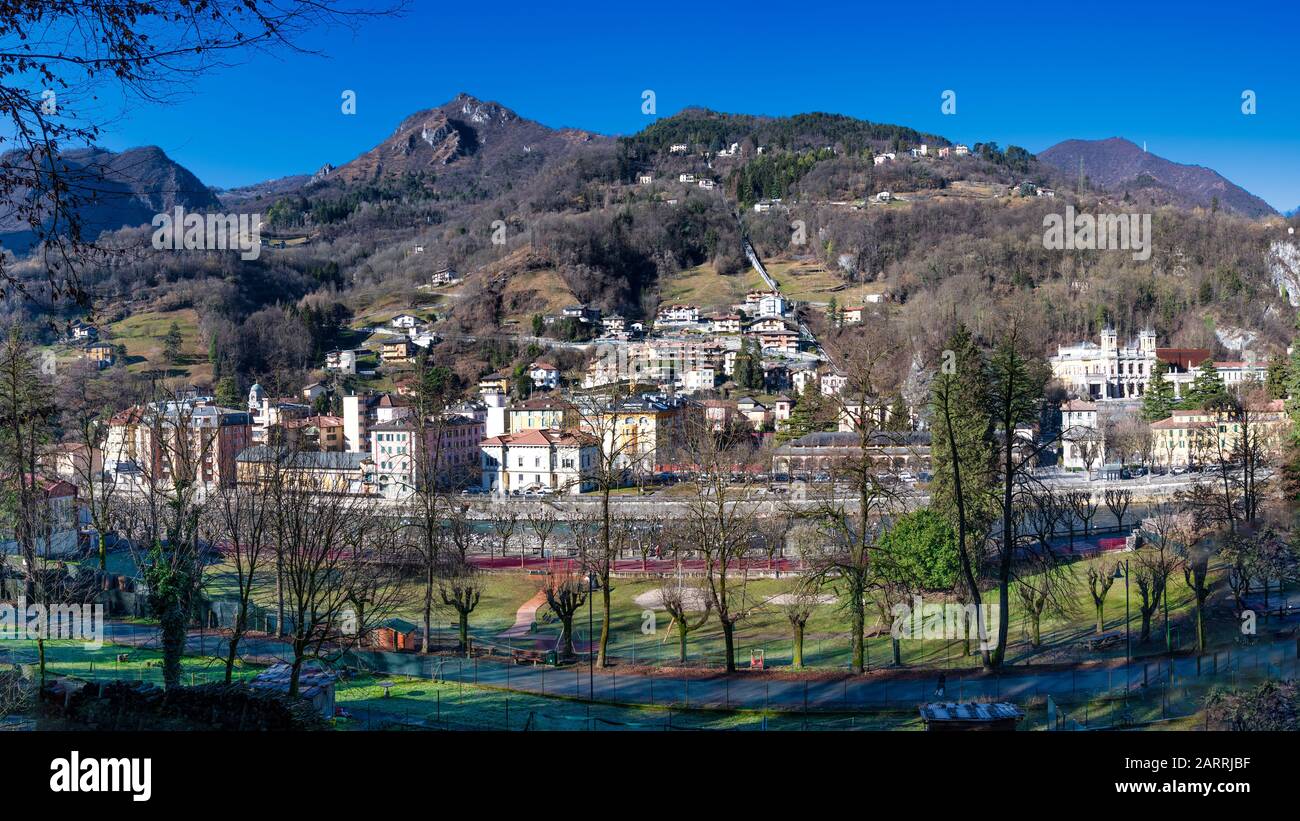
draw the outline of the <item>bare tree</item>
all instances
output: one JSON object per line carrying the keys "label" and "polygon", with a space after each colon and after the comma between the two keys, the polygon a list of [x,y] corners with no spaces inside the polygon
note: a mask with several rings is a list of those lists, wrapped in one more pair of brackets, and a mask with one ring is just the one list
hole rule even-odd
{"label": "bare tree", "polygon": [[689,634],[703,627],[710,619],[711,601],[703,589],[704,580],[697,577],[684,578],[680,574],[676,578],[664,581],[658,589],[662,605],[671,618],[670,630],[675,625],[678,636],[678,662],[684,664],[687,660],[687,646]]}
{"label": "bare tree", "polygon": [[1068,515],[1059,496],[1046,486],[1039,486],[1030,493],[1028,502],[1020,512],[1024,522],[1019,529],[1026,530],[1034,537],[1025,544],[1017,569],[1017,581],[1016,590],[1029,620],[1031,632],[1031,646],[1038,648],[1041,644],[1041,623],[1045,612],[1062,617],[1073,610],[1069,591],[1072,574],[1070,566],[1061,560],[1052,544],[1060,520]]}
{"label": "bare tree", "polygon": [[[545,560],[546,554],[546,546],[559,522],[555,509],[543,501],[538,507],[527,514],[526,521],[538,544],[539,555]],[[525,552],[521,549],[520,565],[524,566]]]}
{"label": "bare tree", "polygon": [[806,625],[820,603],[820,597],[814,582],[799,582],[791,591],[786,594],[787,598],[780,607],[792,629],[792,666],[800,670],[804,665],[803,654]]}
{"label": "bare tree", "polygon": [[1123,518],[1132,500],[1132,491],[1127,489],[1107,488],[1104,493],[1105,505],[1117,521],[1118,529],[1123,529]]}
{"label": "bare tree", "polygon": [[288,613],[290,645],[293,654],[289,693],[296,696],[302,665],[312,659],[333,660],[366,638],[378,623],[393,613],[402,601],[402,559],[396,526],[388,518],[380,515],[374,498],[328,492],[319,480],[303,479],[271,485],[270,498],[276,512],[273,531],[285,586]]}
{"label": "bare tree", "polygon": [[160,625],[164,682],[168,688],[180,685],[186,637],[205,578],[211,544],[211,519],[206,513],[210,489],[222,480],[213,472],[219,427],[204,416],[209,410],[183,397],[180,386],[156,383],[152,387],[153,402],[143,408],[134,434],[139,437],[138,478],[130,493],[120,494],[117,518],[120,530],[127,534],[135,563],[140,567],[147,588],[150,608]]}
{"label": "bare tree", "polygon": [[[846,382],[843,390],[831,398],[841,419],[853,430],[854,445],[831,470],[831,480],[813,489],[808,510],[792,510],[790,515],[810,519],[820,531],[818,537],[805,544],[803,552],[813,578],[837,591],[851,622],[851,669],[859,674],[865,670],[865,635],[867,599],[880,577],[871,565],[882,528],[882,515],[892,510],[901,510],[897,476],[909,451],[907,432],[883,430],[881,413],[882,376],[891,370],[888,365],[896,350],[862,342],[846,351],[844,365]],[[836,486],[848,486],[848,497],[836,493]]]}
{"label": "bare tree", "polygon": [[[519,527],[520,519],[518,512],[512,507],[506,507],[505,511],[499,511],[493,516],[492,529],[500,543],[501,549],[501,555],[503,559],[507,558],[509,545]],[[521,551],[521,565],[523,561],[523,555]]]}
{"label": "bare tree", "polygon": [[[216,520],[209,525],[222,547],[226,557],[233,565],[237,601],[234,622],[228,634],[225,679],[228,684],[232,679],[240,641],[248,633],[250,610],[254,603],[254,594],[262,579],[266,564],[272,561],[274,556],[271,537],[274,515],[261,486],[257,484],[220,486],[206,512]],[[279,470],[281,466],[275,465],[272,469]]]}
{"label": "bare tree", "polygon": [[1150,640],[1152,619],[1166,596],[1168,578],[1173,569],[1170,557],[1165,556],[1163,551],[1148,548],[1136,551],[1130,564],[1133,580],[1139,599],[1138,607],[1141,621],[1138,643],[1144,643]]}
{"label": "bare tree", "polygon": [[[548,574],[543,590],[548,606],[560,621],[562,627],[559,652],[560,657],[567,659],[575,657],[573,639],[573,623],[575,614],[586,603],[589,593],[588,580],[579,575],[558,573]],[[590,636],[587,643],[591,643]]]}
{"label": "bare tree", "polygon": [[68,437],[66,444],[75,449],[71,461],[74,482],[78,488],[78,498],[96,533],[97,542],[94,546],[101,573],[107,570],[107,536],[114,528],[113,516],[119,485],[106,469],[105,461],[110,458],[116,463],[122,454],[108,454],[105,447],[109,428],[110,411],[122,398],[122,384],[100,377],[97,365],[82,359],[60,379],[58,397],[63,425]]}
{"label": "bare tree", "polygon": [[479,604],[485,585],[479,574],[472,565],[455,557],[448,557],[443,563],[438,574],[437,585],[442,604],[456,612],[458,623],[458,649],[468,656],[472,650],[469,638],[469,617]]}
{"label": "bare tree", "polygon": [[1086,539],[1090,533],[1091,520],[1096,516],[1100,501],[1089,491],[1075,491],[1067,494],[1067,502],[1070,506],[1073,514],[1083,525],[1083,534]]}
{"label": "bare tree", "polygon": [[743,445],[733,446],[720,442],[701,420],[691,431],[692,443],[700,468],[692,478],[694,493],[684,499],[677,540],[690,546],[703,559],[705,588],[723,633],[726,671],[735,672],[735,633],[737,625],[750,614],[757,603],[748,588],[747,557],[754,553],[760,542],[759,501],[751,471],[747,469],[751,452]]}
{"label": "bare tree", "polygon": [[1109,592],[1115,581],[1114,566],[1100,561],[1088,567],[1086,574],[1090,594],[1093,602],[1096,619],[1096,625],[1095,632],[1100,636],[1104,631],[1105,620],[1104,615],[1105,601]]}

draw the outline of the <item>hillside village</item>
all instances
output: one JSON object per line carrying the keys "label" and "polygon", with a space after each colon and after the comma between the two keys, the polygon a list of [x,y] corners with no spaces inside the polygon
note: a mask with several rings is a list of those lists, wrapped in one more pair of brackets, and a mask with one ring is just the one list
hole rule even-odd
{"label": "hillside village", "polygon": [[[532,344],[542,355],[517,368],[488,373],[462,395],[446,397],[435,411],[421,413],[422,382],[434,366],[429,352],[440,336],[435,324],[414,313],[393,313],[383,327],[372,327],[367,347],[328,350],[313,380],[295,396],[272,396],[255,383],[241,404],[218,399],[205,386],[191,386],[165,403],[124,408],[111,417],[102,447],[81,456],[130,484],[163,470],[161,431],[192,426],[210,457],[202,479],[213,487],[257,482],[267,466],[284,462],[305,481],[339,492],[401,501],[427,483],[463,494],[529,497],[592,492],[591,471],[601,458],[618,460],[627,486],[662,485],[692,462],[687,431],[696,427],[748,437],[765,455],[764,472],[777,481],[823,477],[860,450],[859,430],[876,431],[871,450],[887,472],[900,472],[912,483],[929,477],[929,407],[898,395],[861,395],[842,362],[827,353],[805,319],[808,306],[788,298],[751,249],[754,273],[770,287],[748,291],[743,300],[709,313],[690,303],[663,304],[651,321],[629,320],[588,305],[572,305],[533,322],[540,331],[563,321],[584,328],[579,365],[564,371],[545,356],[546,338]],[[1030,448],[1042,437],[1056,443],[1037,458],[1040,466],[1101,478],[1198,469],[1232,448],[1233,420],[1206,405],[1214,394],[1249,395],[1255,422],[1278,452],[1290,423],[1271,369],[1247,349],[1235,360],[1214,360],[1209,349],[1163,348],[1150,328],[1123,345],[1117,330],[1107,327],[1096,341],[1062,346],[1049,358],[1057,409],[1020,433]],[[889,306],[887,295],[875,294],[859,305],[822,305],[821,315],[838,331],[878,318]],[[112,367],[115,349],[91,325],[75,323],[68,336],[98,368]],[[53,479],[76,477],[70,449],[60,447]],[[463,279],[443,266],[430,284],[443,286]],[[393,389],[344,389],[381,380]],[[416,456],[436,452],[435,466]]]}

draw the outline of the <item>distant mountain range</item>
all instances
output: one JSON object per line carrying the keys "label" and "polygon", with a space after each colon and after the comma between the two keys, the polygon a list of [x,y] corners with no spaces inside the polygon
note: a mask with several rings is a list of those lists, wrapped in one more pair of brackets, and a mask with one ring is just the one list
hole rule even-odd
{"label": "distant mountain range", "polygon": [[[148,224],[157,213],[173,209],[178,205],[201,211],[219,207],[221,203],[217,196],[191,172],[168,157],[162,149],[155,146],[144,146],[117,153],[96,147],[66,151],[59,157],[60,173],[71,194],[80,204],[78,210],[84,238],[92,239],[103,231]],[[20,252],[29,247],[34,238],[29,226],[10,208],[0,207],[0,241],[4,248]],[[19,202],[26,192],[17,192],[12,199]]]}
{"label": "distant mountain range", "polygon": [[[415,177],[441,194],[487,196],[512,189],[555,163],[591,157],[613,158],[614,138],[576,129],[554,129],[521,117],[502,105],[461,94],[445,104],[409,115],[386,140],[336,168],[326,163],[314,175],[294,175],[225,191],[211,189],[154,145],[115,153],[98,147],[69,151],[61,159],[74,190],[86,201],[80,212],[88,238],[104,230],[147,224],[155,214],[181,205],[195,209],[265,207],[284,194],[351,187]],[[1081,170],[1092,186],[1113,193],[1144,195],[1157,204],[1210,207],[1216,201],[1223,210],[1254,218],[1277,214],[1268,204],[1208,168],[1172,162],[1149,153],[1130,141],[1119,137],[1102,140],[1066,140],[1040,153],[1037,159],[1071,181]],[[637,136],[638,150],[665,151],[674,142],[716,143],[715,150],[745,137],[799,149],[836,143],[854,146],[893,140],[944,142],[940,137],[836,115],[808,114],[787,118],[764,118],[693,110],[655,123]],[[0,244],[21,253],[32,241],[26,226],[0,208]]]}
{"label": "distant mountain range", "polygon": [[1174,204],[1212,207],[1217,199],[1219,208],[1249,217],[1269,216],[1278,213],[1264,201],[1209,168],[1173,162],[1148,152],[1128,139],[1115,137],[1101,140],[1066,140],[1038,153],[1038,158],[1070,177],[1081,172],[1091,185],[1113,193],[1132,193],[1158,191],[1168,194]]}

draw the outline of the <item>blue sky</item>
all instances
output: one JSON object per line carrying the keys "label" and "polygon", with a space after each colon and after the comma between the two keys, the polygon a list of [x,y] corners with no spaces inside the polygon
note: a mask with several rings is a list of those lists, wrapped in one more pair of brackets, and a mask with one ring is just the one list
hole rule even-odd
{"label": "blue sky", "polygon": [[[1006,4],[664,3],[615,8],[612,3],[437,3],[412,0],[404,17],[364,22],[358,32],[317,32],[304,43],[326,55],[258,55],[199,80],[185,99],[168,106],[133,106],[100,141],[112,149],[155,143],[212,185],[233,186],[345,162],[385,138],[405,116],[465,91],[552,126],[575,126],[610,134],[633,133],[653,119],[641,113],[642,90],[655,90],[659,118],[693,104],[730,112],[782,114],[819,110],[908,125],[965,142],[989,140],[1039,151],[1063,139],[1124,136],[1169,159],[1211,167],[1284,211],[1300,205],[1300,74],[1293,45],[1300,6],[1101,3],[1035,3],[1019,11]],[[346,88],[357,92],[357,114],[340,113],[340,96]],[[941,93],[948,88],[957,93],[957,114],[940,113]],[[1257,92],[1257,114],[1243,115],[1240,98],[1245,88]]]}

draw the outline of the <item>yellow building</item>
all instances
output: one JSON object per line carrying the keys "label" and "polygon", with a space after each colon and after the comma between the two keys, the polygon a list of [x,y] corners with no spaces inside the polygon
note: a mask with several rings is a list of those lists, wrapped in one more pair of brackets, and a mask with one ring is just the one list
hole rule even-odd
{"label": "yellow building", "polygon": [[1244,421],[1225,413],[1215,413],[1199,410],[1175,410],[1169,418],[1151,424],[1154,463],[1170,468],[1202,465],[1229,457],[1240,444],[1243,428],[1248,425],[1252,431],[1251,435],[1266,451],[1275,452],[1280,449],[1290,423],[1282,400],[1273,400],[1250,408]]}
{"label": "yellow building", "polygon": [[293,452],[274,447],[256,446],[244,450],[237,458],[236,475],[238,483],[262,487],[267,485],[278,470],[286,486],[309,492],[366,495],[373,493],[373,464],[368,453],[316,451],[312,452]]}
{"label": "yellow building", "polygon": [[576,430],[580,427],[578,407],[571,402],[559,398],[547,397],[537,397],[518,403],[507,408],[507,432],[514,433],[531,430],[555,429],[560,430]]}
{"label": "yellow building", "polygon": [[614,403],[601,411],[598,424],[601,430],[590,430],[603,440],[602,445],[607,456],[612,455],[616,463],[635,472],[654,472],[659,466],[682,461],[676,451],[681,442],[685,428],[684,405],[645,397],[631,397]]}

